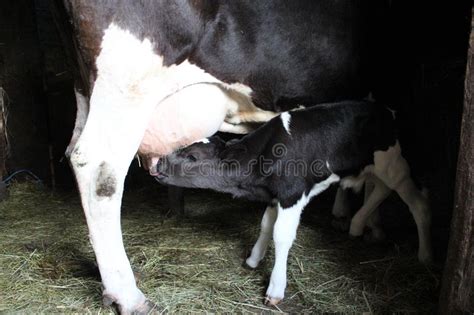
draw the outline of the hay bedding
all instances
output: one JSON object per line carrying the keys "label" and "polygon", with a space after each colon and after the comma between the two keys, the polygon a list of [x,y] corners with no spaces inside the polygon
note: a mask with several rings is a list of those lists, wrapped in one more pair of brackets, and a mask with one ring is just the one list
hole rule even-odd
{"label": "hay bedding", "polygon": [[[348,240],[347,236],[331,230],[327,216],[313,210],[300,228],[297,241],[290,254],[286,300],[277,308],[268,308],[262,304],[263,296],[272,267],[273,255],[269,255],[257,270],[251,271],[241,267],[244,257],[257,237],[262,207],[256,204],[234,200],[224,195],[200,191],[187,193],[187,209],[192,210],[192,216],[180,221],[164,217],[167,210],[165,195],[154,187],[148,190],[126,193],[123,208],[123,233],[128,254],[139,278],[139,286],[148,297],[171,312],[265,312],[317,313],[326,312],[360,313],[365,312],[434,312],[440,274],[417,264],[413,247],[390,243],[380,246],[368,245],[361,242]],[[100,281],[92,250],[88,242],[86,225],[77,195],[53,195],[29,183],[16,184],[10,188],[10,199],[0,204],[0,311],[16,311],[31,313],[111,313],[111,308],[102,308]]]}

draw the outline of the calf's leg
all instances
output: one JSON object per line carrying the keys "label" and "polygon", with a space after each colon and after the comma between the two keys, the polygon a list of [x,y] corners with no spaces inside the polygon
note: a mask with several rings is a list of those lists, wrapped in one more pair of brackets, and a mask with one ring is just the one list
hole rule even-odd
{"label": "calf's leg", "polygon": [[304,207],[308,204],[312,197],[316,196],[328,188],[332,184],[341,180],[337,174],[332,174],[323,181],[315,184],[307,196],[304,192],[300,199],[293,205],[287,208],[283,208],[279,202],[277,205],[277,218],[274,225],[273,233],[273,237],[275,245],[275,261],[266,295],[266,305],[275,305],[283,299],[287,281],[287,276],[286,278],[288,253],[296,237],[297,228],[299,224],[301,214]]}
{"label": "calf's leg", "polygon": [[348,197],[349,191],[339,186],[336,194],[335,201],[332,208],[332,214],[333,216],[332,225],[335,229],[343,231],[347,231],[349,228],[351,211],[350,210],[350,206]]}
{"label": "calf's leg", "polygon": [[[385,233],[381,227],[380,210],[378,206],[369,217],[367,221],[367,225],[371,230],[369,234],[366,239],[370,242],[379,242],[385,240]],[[365,184],[364,195],[364,202],[366,202],[370,196],[374,189],[375,185],[371,180],[366,180]]]}
{"label": "calf's leg", "polygon": [[375,181],[375,186],[373,190],[365,201],[363,205],[352,218],[349,233],[352,236],[358,236],[362,235],[368,219],[377,208],[388,196],[391,192],[391,189],[384,184],[384,183],[380,181]]}
{"label": "calf's leg", "polygon": [[409,209],[413,216],[417,226],[419,242],[418,258],[421,263],[430,263],[432,259],[430,230],[431,216],[428,199],[415,185],[410,175],[410,169],[408,164],[401,154],[401,148],[397,142],[395,146],[391,147],[386,151],[374,153],[374,174],[389,187],[397,192],[403,201],[408,205]]}
{"label": "calf's leg", "polygon": [[251,254],[246,260],[247,265],[252,268],[256,268],[261,260],[264,258],[267,249],[272,236],[274,226],[277,216],[277,211],[274,205],[269,205],[266,209],[263,217],[261,223],[261,228],[259,237],[252,249]]}
{"label": "calf's leg", "polygon": [[417,226],[418,236],[419,241],[418,258],[420,262],[428,264],[432,262],[431,239],[430,229],[431,221],[431,214],[427,197],[417,188],[411,178],[408,178],[395,189],[401,198],[408,206]]}
{"label": "calf's leg", "polygon": [[289,251],[296,237],[297,228],[299,224],[301,214],[305,204],[300,201],[291,207],[284,210],[278,203],[277,210],[277,216],[273,232],[273,237],[275,245],[275,261],[271,276],[269,285],[266,292],[266,305],[276,305],[283,299],[287,283],[287,279],[286,275],[287,271],[287,262]]}

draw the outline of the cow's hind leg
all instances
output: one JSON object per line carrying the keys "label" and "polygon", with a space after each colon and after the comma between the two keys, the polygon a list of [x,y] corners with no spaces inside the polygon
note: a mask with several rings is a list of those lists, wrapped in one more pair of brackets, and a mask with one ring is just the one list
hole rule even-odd
{"label": "cow's hind leg", "polygon": [[101,45],[102,49],[96,61],[97,69],[97,76],[90,99],[90,109],[84,129],[71,154],[70,161],[75,173],[88,226],[90,239],[96,256],[104,288],[104,300],[106,304],[115,303],[122,314],[133,314],[148,313],[152,307],[143,294],[137,287],[131,267],[124,248],[120,223],[120,210],[125,176],[141,142],[153,110],[173,90],[174,82],[167,80],[166,69],[163,65],[162,58],[155,53],[151,44],[148,40],[141,41],[128,32],[112,24],[105,30]]}
{"label": "cow's hind leg", "polygon": [[120,210],[125,176],[144,132],[138,125],[146,126],[146,122],[139,116],[140,110],[136,108],[118,107],[111,111],[107,106],[97,106],[92,102],[89,117],[85,127],[71,155],[71,161],[76,177],[89,230],[89,236],[95,253],[101,276],[104,289],[103,295],[105,304],[117,303],[121,314],[128,314],[134,312],[148,312],[151,305],[136,285],[133,273],[123,245],[120,221]]}

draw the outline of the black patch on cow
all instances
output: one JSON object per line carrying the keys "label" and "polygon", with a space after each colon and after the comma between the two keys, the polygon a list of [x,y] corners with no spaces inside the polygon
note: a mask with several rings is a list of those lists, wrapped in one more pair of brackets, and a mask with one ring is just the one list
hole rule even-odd
{"label": "black patch on cow", "polygon": [[155,52],[163,56],[165,65],[178,64],[187,59],[222,81],[228,83],[241,83],[251,87],[254,104],[266,110],[280,111],[287,110],[301,104],[315,104],[346,99],[359,99],[366,96],[371,87],[368,81],[372,70],[369,66],[375,52],[370,43],[380,43],[380,38],[370,38],[368,30],[378,28],[370,23],[377,2],[354,0],[339,1],[327,0],[300,0],[296,1],[278,0],[237,1],[201,0],[180,1],[170,0],[155,1],[149,0],[131,1],[104,0],[100,1],[76,0],[67,0],[79,45],[79,50],[89,68],[93,71],[103,32],[112,22],[141,39],[148,38],[154,45]]}
{"label": "black patch on cow", "polygon": [[96,183],[96,195],[99,197],[112,197],[116,190],[116,178],[113,172],[110,168],[106,162],[102,162],[98,169],[98,175]]}

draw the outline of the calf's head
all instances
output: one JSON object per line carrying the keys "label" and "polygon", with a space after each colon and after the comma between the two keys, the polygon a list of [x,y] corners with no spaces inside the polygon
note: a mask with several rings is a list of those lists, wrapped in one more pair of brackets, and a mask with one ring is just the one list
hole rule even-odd
{"label": "calf's head", "polygon": [[159,160],[156,166],[157,172],[155,178],[160,183],[183,187],[196,188],[213,188],[217,186],[222,178],[218,171],[221,162],[220,157],[220,153],[225,149],[225,142],[216,135],[203,141],[195,143],[187,147],[183,148],[164,157]]}

